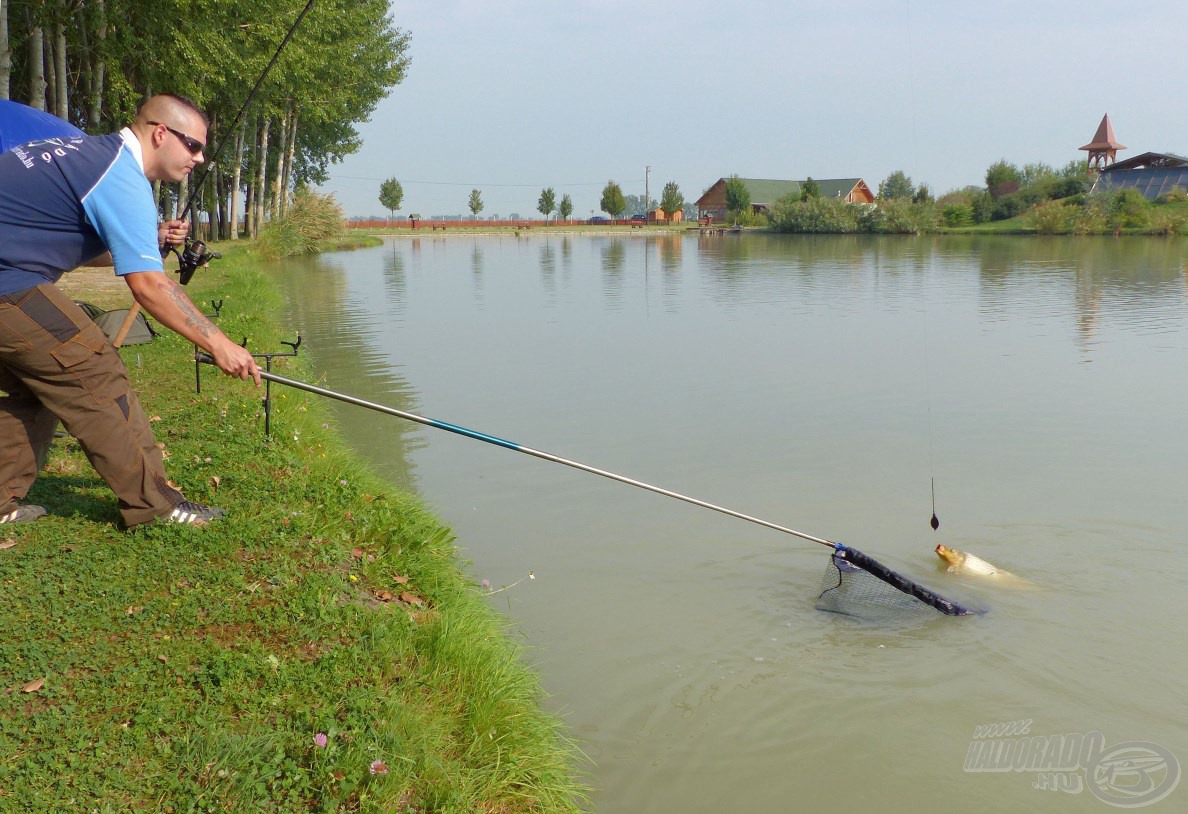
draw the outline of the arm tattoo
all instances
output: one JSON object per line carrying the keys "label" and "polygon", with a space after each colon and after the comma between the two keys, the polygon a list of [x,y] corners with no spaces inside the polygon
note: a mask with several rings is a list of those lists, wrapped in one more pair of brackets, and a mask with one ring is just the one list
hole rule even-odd
{"label": "arm tattoo", "polygon": [[196,330],[202,337],[209,337],[217,333],[218,329],[202,314],[197,310],[177,282],[166,276],[167,294],[178,309],[186,324]]}

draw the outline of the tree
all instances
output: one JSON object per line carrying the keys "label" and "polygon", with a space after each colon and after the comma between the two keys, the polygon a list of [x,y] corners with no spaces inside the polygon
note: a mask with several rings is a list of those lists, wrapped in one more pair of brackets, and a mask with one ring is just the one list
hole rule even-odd
{"label": "tree", "polygon": [[738,175],[732,175],[725,182],[725,193],[727,210],[732,214],[734,222],[737,224],[744,213],[749,211],[751,207],[751,194],[749,189]]}
{"label": "tree", "polygon": [[573,211],[573,204],[569,194],[565,194],[562,198],[558,210],[558,215],[561,220],[568,220]]}
{"label": "tree", "polygon": [[481,192],[476,188],[471,191],[469,199],[468,206],[472,214],[472,218],[477,218],[478,213],[482,211],[484,207],[481,197]]}
{"label": "tree", "polygon": [[0,2],[0,99],[10,99],[10,81],[12,62],[9,41],[8,15],[9,9],[7,2]]}
{"label": "tree", "polygon": [[934,202],[934,198],[929,187],[926,183],[921,183],[916,189],[912,199],[915,204],[926,204]]}
{"label": "tree", "polygon": [[992,220],[995,206],[993,196],[988,192],[982,190],[973,199],[970,205],[974,223],[986,223]]}
{"label": "tree", "polygon": [[380,184],[379,201],[384,208],[388,210],[390,218],[401,207],[403,192],[402,186],[396,178],[388,178]]}
{"label": "tree", "polygon": [[915,191],[910,179],[902,170],[895,170],[884,181],[880,183],[877,196],[879,200],[911,199]]}
{"label": "tree", "polygon": [[1057,177],[1057,171],[1049,165],[1043,162],[1025,164],[1020,171],[1020,182],[1023,187],[1031,186],[1052,178]]}
{"label": "tree", "polygon": [[556,200],[554,191],[552,187],[543,189],[538,200],[537,211],[544,216],[547,224],[549,216],[556,210]]}
{"label": "tree", "polygon": [[[191,210],[196,220],[192,234],[217,229],[220,237],[229,236],[232,202],[243,196],[253,203],[249,211],[255,227],[267,212],[283,216],[294,189],[300,184],[324,182],[329,165],[358,150],[361,143],[354,124],[368,120],[377,105],[403,77],[408,65],[409,36],[394,25],[388,0],[321,0],[308,9],[254,97],[248,117],[235,120],[245,100],[270,63],[290,26],[299,19],[289,0],[160,0],[150,4],[127,0],[0,0],[0,95],[63,115],[90,133],[112,132],[131,121],[138,102],[152,91],[167,90],[191,98],[210,115],[207,161],[190,183],[204,182]],[[162,186],[161,215],[177,209],[190,191]],[[190,21],[200,6],[202,26]]]}
{"label": "tree", "polygon": [[807,201],[813,198],[819,198],[821,194],[820,188],[817,182],[809,176],[802,186],[801,197],[801,201]]}
{"label": "tree", "polygon": [[600,201],[600,209],[615,218],[620,218],[627,208],[626,202],[621,187],[613,180],[608,182],[603,191]]}
{"label": "tree", "polygon": [[625,211],[633,215],[646,215],[647,212],[654,211],[657,206],[657,202],[653,199],[646,198],[644,195],[631,195],[629,194],[625,196],[626,207]]}
{"label": "tree", "polygon": [[663,189],[659,206],[666,216],[671,220],[675,213],[684,209],[685,205],[684,197],[675,181],[671,181],[665,184]]}
{"label": "tree", "polygon": [[986,187],[991,196],[996,199],[1017,191],[1022,183],[1022,175],[1016,166],[1002,159],[988,167],[986,174]]}

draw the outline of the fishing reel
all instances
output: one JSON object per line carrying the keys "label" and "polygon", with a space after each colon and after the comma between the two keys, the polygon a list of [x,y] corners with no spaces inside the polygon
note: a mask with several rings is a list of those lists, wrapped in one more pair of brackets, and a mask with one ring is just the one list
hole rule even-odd
{"label": "fishing reel", "polygon": [[205,242],[197,240],[186,242],[182,251],[178,252],[177,248],[168,244],[162,248],[162,257],[166,256],[171,252],[178,257],[179,266],[180,284],[186,286],[198,268],[207,265],[211,260],[221,259],[221,254],[217,252],[208,252]]}

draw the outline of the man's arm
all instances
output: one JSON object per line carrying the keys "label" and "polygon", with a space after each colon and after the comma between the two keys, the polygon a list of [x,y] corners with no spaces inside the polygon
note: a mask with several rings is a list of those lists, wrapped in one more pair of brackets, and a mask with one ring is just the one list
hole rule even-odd
{"label": "man's arm", "polygon": [[123,278],[138,303],[162,324],[209,352],[223,373],[246,380],[251,377],[258,387],[261,382],[259,369],[251,354],[228,338],[195,307],[179,284],[162,271],[145,271],[126,274]]}

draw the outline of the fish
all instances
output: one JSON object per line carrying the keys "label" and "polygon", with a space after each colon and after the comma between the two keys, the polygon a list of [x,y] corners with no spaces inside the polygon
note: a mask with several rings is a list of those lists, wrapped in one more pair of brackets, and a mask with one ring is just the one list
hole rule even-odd
{"label": "fish", "polygon": [[938,556],[950,565],[946,570],[950,572],[997,578],[1013,578],[1014,575],[974,555],[938,544],[935,550]]}

